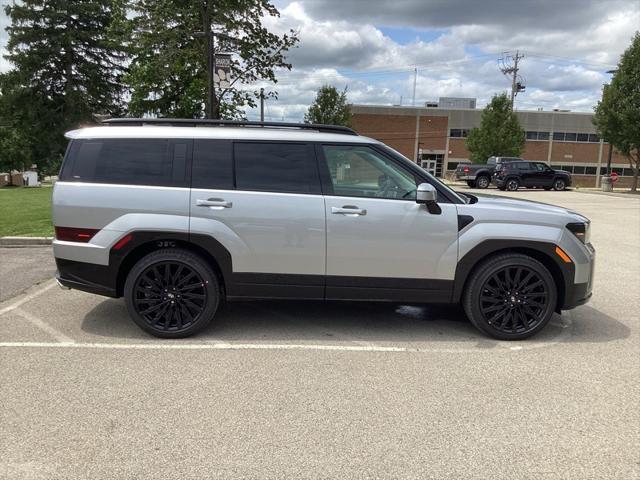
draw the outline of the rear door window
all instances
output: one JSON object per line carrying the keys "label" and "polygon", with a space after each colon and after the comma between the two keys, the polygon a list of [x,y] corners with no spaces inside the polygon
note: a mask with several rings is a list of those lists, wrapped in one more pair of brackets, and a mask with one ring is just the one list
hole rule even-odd
{"label": "rear door window", "polygon": [[95,183],[159,186],[172,186],[185,187],[189,184],[188,172],[192,140],[146,139],[96,139],[94,140],[74,140],[70,148],[61,175],[61,180]]}
{"label": "rear door window", "polygon": [[317,194],[321,193],[321,189],[317,163],[314,149],[312,145],[308,144],[280,142],[235,142],[234,147],[234,158],[236,189],[245,190],[290,193]]}
{"label": "rear door window", "polygon": [[206,189],[233,189],[233,157],[232,142],[229,140],[223,140],[195,139],[194,144],[192,175],[192,187]]}

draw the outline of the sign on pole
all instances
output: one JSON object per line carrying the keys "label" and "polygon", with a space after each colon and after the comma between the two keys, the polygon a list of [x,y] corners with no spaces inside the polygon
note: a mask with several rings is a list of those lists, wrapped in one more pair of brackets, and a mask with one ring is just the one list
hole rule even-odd
{"label": "sign on pole", "polygon": [[214,71],[214,85],[216,89],[225,89],[230,88],[231,82],[231,54],[223,53],[215,54]]}

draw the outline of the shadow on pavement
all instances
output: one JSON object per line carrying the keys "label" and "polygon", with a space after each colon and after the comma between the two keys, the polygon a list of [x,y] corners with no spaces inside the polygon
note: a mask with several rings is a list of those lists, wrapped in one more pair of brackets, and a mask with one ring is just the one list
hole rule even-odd
{"label": "shadow on pavement", "polygon": [[[468,321],[461,307],[446,305],[418,306],[383,303],[271,301],[234,302],[222,306],[211,325],[191,340],[205,341],[212,340],[222,341],[245,342],[349,342],[406,343],[443,341],[468,343],[475,348],[492,348],[499,343],[482,335]],[[564,314],[572,321],[567,335],[563,326],[569,320],[556,315],[542,332],[525,343],[541,343],[553,341],[572,342],[606,342],[625,338],[630,335],[630,329],[619,321],[588,306],[583,306]],[[85,315],[82,324],[82,331],[92,335],[130,340],[149,339],[153,338],[140,330],[129,317],[123,300],[108,299],[102,302]]]}

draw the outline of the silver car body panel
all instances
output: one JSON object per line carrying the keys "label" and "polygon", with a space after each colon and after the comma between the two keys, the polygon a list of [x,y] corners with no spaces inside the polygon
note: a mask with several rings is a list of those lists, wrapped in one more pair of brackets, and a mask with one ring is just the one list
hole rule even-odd
{"label": "silver car body panel", "polygon": [[[457,261],[457,214],[456,205],[443,203],[441,215],[430,215],[425,206],[411,201],[369,198],[326,196],[327,245],[327,275],[454,280]],[[365,215],[334,213],[334,209],[339,209],[345,206],[357,207],[366,211]]]}
{"label": "silver car body panel", "polygon": [[[234,272],[325,275],[326,244],[324,202],[323,195],[294,194],[248,191],[193,189],[191,197],[191,233],[206,234],[214,237],[231,253]],[[210,199],[228,202],[228,207],[197,205]]]}
{"label": "silver car body panel", "polygon": [[189,208],[190,188],[184,188],[105,184],[74,182],[56,182],[53,192],[52,207],[53,222],[54,226],[89,228],[101,230],[87,243],[67,242],[53,239],[54,256],[60,258],[108,266],[110,249],[118,240],[131,231],[138,230],[174,232],[189,232]]}
{"label": "silver car body panel", "polygon": [[537,202],[487,195],[477,194],[478,202],[473,204],[458,205],[458,213],[472,216],[475,220],[459,233],[459,259],[482,242],[488,240],[520,240],[552,243],[559,246],[568,254],[575,264],[575,283],[587,283],[593,270],[591,264],[594,259],[594,252],[575,237],[566,227],[567,223],[588,221],[584,216],[560,207]]}

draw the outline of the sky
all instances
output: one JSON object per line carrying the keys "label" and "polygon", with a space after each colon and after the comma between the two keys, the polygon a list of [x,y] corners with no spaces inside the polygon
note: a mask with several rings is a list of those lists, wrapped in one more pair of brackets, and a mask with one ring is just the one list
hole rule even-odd
{"label": "sky", "polygon": [[[634,32],[640,29],[640,0],[384,0],[274,0],[281,17],[266,17],[263,22],[274,33],[284,33],[292,29],[299,33],[300,43],[287,54],[293,70],[277,72],[278,84],[265,83],[250,87],[277,91],[279,99],[266,101],[265,116],[267,120],[301,121],[319,88],[325,84],[348,89],[348,102],[359,104],[413,105],[414,69],[417,69],[415,106],[446,96],[478,98],[478,107],[484,106],[494,94],[509,90],[512,82],[500,72],[500,58],[518,51],[525,56],[520,62],[520,74],[527,89],[516,98],[516,109],[527,110],[560,108],[575,111],[592,111],[601,95],[602,85],[612,78],[607,72],[615,67],[621,54],[629,45]],[[3,11],[0,15],[0,54],[6,43],[7,19]],[[0,70],[11,68],[5,59],[0,59]],[[257,119],[258,111],[247,111],[249,119]]]}

